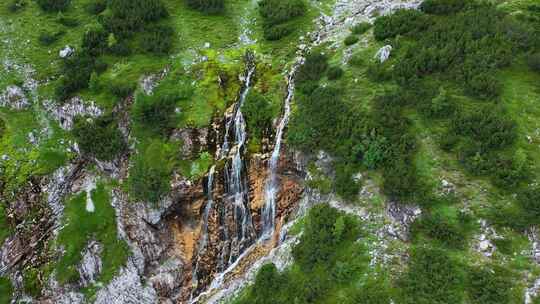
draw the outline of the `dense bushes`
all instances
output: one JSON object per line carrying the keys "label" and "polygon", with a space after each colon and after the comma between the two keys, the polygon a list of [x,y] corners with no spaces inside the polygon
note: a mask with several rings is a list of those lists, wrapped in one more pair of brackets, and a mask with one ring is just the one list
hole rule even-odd
{"label": "dense bushes", "polygon": [[267,97],[257,92],[251,91],[247,97],[242,107],[242,112],[245,117],[249,131],[250,136],[258,140],[262,139],[266,134],[267,136],[272,126],[273,110],[271,106],[270,101]]}
{"label": "dense bushes", "polygon": [[468,2],[467,0],[427,0],[423,1],[419,8],[425,13],[432,14],[445,15],[455,13],[463,9]]}
{"label": "dense bushes", "polygon": [[175,96],[164,95],[156,96],[148,96],[140,94],[137,98],[133,111],[132,116],[135,122],[139,124],[142,128],[163,136],[167,136],[177,123],[176,100]]}
{"label": "dense bushes", "polygon": [[359,40],[358,36],[350,35],[345,38],[344,43],[346,46],[350,46],[358,42]]}
{"label": "dense bushes", "polygon": [[225,6],[225,0],[186,0],[189,7],[208,13],[218,13],[224,10]]}
{"label": "dense bushes", "polygon": [[361,35],[368,31],[372,26],[372,24],[368,22],[362,22],[355,25],[351,28],[351,32],[354,34],[359,35]]}
{"label": "dense bushes", "polygon": [[168,26],[164,26],[158,25],[150,27],[142,33],[141,37],[143,50],[147,52],[159,55],[164,55],[168,53],[172,49],[173,41],[174,30]]}
{"label": "dense bushes", "polygon": [[[388,297],[384,292],[377,292],[373,290],[373,283],[368,282],[358,290],[352,283],[363,280],[369,259],[364,254],[364,248],[358,244],[359,225],[356,219],[339,212],[325,204],[320,204],[311,209],[306,219],[304,232],[300,238],[300,242],[293,248],[295,263],[292,268],[279,273],[273,264],[263,266],[257,275],[254,285],[249,288],[247,294],[234,303],[241,304],[247,303],[264,304],[287,303],[324,303],[329,293],[342,286],[351,286],[351,294],[340,295],[340,300],[351,299],[356,296],[360,299],[371,299],[375,296]],[[360,290],[370,293],[361,297]],[[357,303],[339,301],[339,303]]]}
{"label": "dense bushes", "polygon": [[442,208],[423,215],[420,219],[414,222],[412,229],[412,233],[417,237],[419,237],[421,233],[428,237],[437,240],[447,246],[459,249],[465,248],[468,238],[468,233],[472,228],[472,218],[463,213],[454,210],[450,208]]}
{"label": "dense bushes", "polygon": [[99,159],[109,161],[113,159],[125,149],[126,145],[118,128],[117,125],[112,116],[104,116],[89,120],[84,117],[78,117],[75,122],[73,133],[79,145],[81,152]]}
{"label": "dense bushes", "polygon": [[107,50],[108,44],[108,35],[106,31],[100,27],[95,27],[97,28],[92,28],[85,32],[82,41],[82,45],[83,51],[87,53],[93,57],[97,57],[103,54]]}
{"label": "dense bushes", "polygon": [[102,19],[102,23],[109,31],[114,33],[119,38],[124,38],[132,36],[134,33],[142,31],[148,23],[154,22],[168,16],[168,13],[164,5],[161,0],[112,0],[108,2],[110,10],[110,14],[103,17]]}
{"label": "dense bushes", "polygon": [[294,30],[288,22],[305,14],[306,6],[304,0],[261,0],[259,3],[259,12],[263,18],[264,24],[263,22],[264,37],[268,40],[278,40],[289,34]]}
{"label": "dense bushes", "polygon": [[438,248],[420,247],[415,247],[412,250],[408,269],[401,279],[400,284],[403,294],[400,303],[407,304],[434,304],[457,303],[462,303],[463,299],[463,294],[462,285],[465,278],[464,272],[460,265],[450,257],[449,252],[443,249]]}
{"label": "dense bushes", "polygon": [[56,88],[56,95],[58,99],[63,101],[70,97],[79,90],[87,88],[91,74],[94,68],[95,59],[86,53],[82,52],[64,59],[62,65],[62,76],[58,85]]}
{"label": "dense bushes", "polygon": [[71,2],[71,0],[36,0],[37,4],[45,11],[49,12],[64,11],[68,8]]}
{"label": "dense bushes", "polygon": [[10,0],[7,6],[7,8],[10,12],[15,13],[25,8],[27,4],[26,1],[27,0]]}
{"label": "dense bushes", "polygon": [[9,278],[4,277],[0,277],[0,303],[2,304],[6,304],[11,303],[12,298],[13,288],[12,284]]}
{"label": "dense bushes", "polygon": [[430,20],[427,16],[416,10],[405,10],[397,10],[394,14],[380,17],[375,20],[374,25],[374,35],[377,40],[383,40],[389,38],[393,38],[398,35],[403,35],[412,32],[417,32],[422,30],[428,28],[430,24]]}
{"label": "dense bushes", "polygon": [[521,208],[522,212],[522,219],[530,225],[540,224],[540,187],[532,187],[523,190],[518,194],[517,201]]}
{"label": "dense bushes", "polygon": [[467,290],[472,304],[514,304],[521,303],[512,291],[513,287],[514,287],[512,275],[510,271],[500,266],[492,266],[494,267],[486,266],[474,267],[470,269],[467,282]]}
{"label": "dense bushes", "polygon": [[39,43],[44,46],[48,46],[54,43],[60,39],[66,32],[64,31],[59,31],[52,33],[54,32],[43,31],[45,32],[41,32],[38,38]]}
{"label": "dense bushes", "polygon": [[539,73],[540,73],[540,52],[538,53],[534,53],[529,55],[527,59],[527,62],[530,68],[535,71]]}
{"label": "dense bushes", "polygon": [[153,203],[157,203],[162,196],[170,191],[170,178],[172,173],[173,161],[171,157],[175,152],[172,146],[160,142],[156,140],[151,142],[145,147],[143,147],[139,153],[133,157],[128,180],[130,197],[135,200]]}

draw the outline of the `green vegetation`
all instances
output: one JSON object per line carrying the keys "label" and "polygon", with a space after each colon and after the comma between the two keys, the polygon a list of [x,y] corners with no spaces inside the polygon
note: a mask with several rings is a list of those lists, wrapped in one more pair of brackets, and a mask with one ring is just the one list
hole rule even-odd
{"label": "green vegetation", "polygon": [[355,25],[351,28],[351,32],[356,35],[361,35],[365,33],[372,28],[372,24],[368,22],[363,22]]}
{"label": "green vegetation", "polygon": [[302,0],[261,0],[259,3],[259,11],[264,20],[263,26],[264,32],[264,38],[268,40],[278,40],[290,34],[295,29],[290,21],[296,18],[304,15],[306,10],[306,3]]}
{"label": "green vegetation", "polygon": [[[291,268],[280,273],[272,263],[262,267],[257,276],[254,285],[248,288],[244,296],[234,302],[238,304],[243,303],[331,303],[335,292],[340,288],[345,289],[349,288],[361,297],[361,291],[356,291],[354,281],[364,278],[363,273],[367,268],[368,261],[363,245],[357,241],[360,231],[358,222],[354,217],[343,214],[325,204],[320,204],[313,208],[306,219],[303,233],[299,244],[294,247],[293,252],[295,263]],[[373,284],[368,281],[361,289],[369,292],[363,295],[369,299],[375,296],[385,296],[384,288],[373,290]],[[347,296],[340,295],[340,299],[347,299]]]}
{"label": "green vegetation", "polygon": [[345,38],[344,42],[346,46],[350,46],[358,42],[359,40],[359,38],[357,36],[351,35]]}
{"label": "green vegetation", "polygon": [[3,304],[7,304],[11,303],[11,300],[13,289],[11,282],[8,278],[0,277],[0,303]]}
{"label": "green vegetation", "polygon": [[93,119],[82,117],[78,117],[75,121],[73,132],[74,136],[78,143],[82,153],[103,160],[109,161],[113,159],[126,148],[126,145],[119,130],[117,125],[112,116],[108,115],[109,116],[103,116]]}
{"label": "green vegetation", "polygon": [[[63,255],[57,263],[55,267],[56,271],[56,277],[61,283],[76,282],[79,278],[77,267],[82,257],[82,252],[91,240],[97,240],[103,247],[101,254],[103,266],[103,271],[99,278],[99,282],[106,283],[110,281],[125,262],[128,254],[128,248],[126,243],[117,239],[117,231],[115,215],[115,210],[110,204],[110,188],[102,182],[98,182],[96,189],[88,193],[84,192],[75,196],[66,203],[64,219],[63,218],[64,227],[58,236],[57,242],[65,251]],[[90,199],[94,206],[94,211],[87,211],[87,205]]]}
{"label": "green vegetation", "polygon": [[463,287],[465,278],[465,274],[462,266],[455,259],[451,257],[448,251],[439,248],[419,247],[414,247],[412,251],[409,263],[408,269],[400,280],[400,284],[402,289],[402,297],[399,302],[404,304],[409,303],[423,304],[444,303],[461,303],[463,300]]}
{"label": "green vegetation", "polygon": [[45,11],[50,12],[65,11],[69,6],[71,2],[71,0],[36,0],[36,1],[41,8]]}
{"label": "green vegetation", "polygon": [[188,5],[188,6],[206,13],[219,13],[223,11],[225,7],[225,0],[186,0]]}
{"label": "green vegetation", "polygon": [[274,112],[269,98],[262,94],[252,90],[247,97],[242,107],[242,112],[245,117],[250,136],[250,140],[255,140],[258,144],[262,138],[270,136],[272,131],[272,121],[274,117]]}
{"label": "green vegetation", "polygon": [[158,140],[153,140],[146,147],[133,157],[128,183],[128,187],[131,197],[135,200],[145,201],[153,203],[157,203],[160,198],[170,190],[170,180],[176,156],[175,147],[171,144],[163,143]]}

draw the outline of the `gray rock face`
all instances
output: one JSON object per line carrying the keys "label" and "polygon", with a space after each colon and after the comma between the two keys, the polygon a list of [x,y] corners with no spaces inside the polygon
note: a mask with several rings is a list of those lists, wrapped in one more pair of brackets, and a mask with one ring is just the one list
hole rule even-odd
{"label": "gray rock face", "polygon": [[406,205],[396,202],[389,202],[387,205],[387,214],[391,221],[392,221],[392,225],[389,225],[386,232],[391,236],[392,236],[403,241],[408,241],[409,237],[409,230],[410,226],[422,213],[421,209],[417,206],[410,205]]}
{"label": "gray rock face", "polygon": [[384,63],[390,56],[392,50],[392,46],[390,45],[386,45],[384,46],[378,50],[374,57],[376,59],[381,63]]}
{"label": "gray rock face", "polygon": [[66,130],[70,130],[73,126],[74,121],[75,117],[80,115],[85,116],[93,117],[94,118],[102,115],[102,110],[95,105],[93,101],[89,102],[85,102],[79,97],[73,97],[62,105],[56,105],[53,101],[49,100],[44,101],[43,105],[46,110],[54,119],[58,121],[61,127]]}
{"label": "gray rock face", "polygon": [[85,249],[82,254],[82,259],[80,264],[78,268],[81,283],[83,287],[89,286],[95,282],[102,270],[102,262],[100,257],[102,250],[102,245],[95,241],[91,241]]}
{"label": "gray rock face", "polygon": [[59,57],[61,58],[65,58],[69,57],[74,54],[75,50],[71,47],[68,45],[66,45],[63,49],[59,51]]}
{"label": "gray rock face", "polygon": [[165,262],[155,270],[154,274],[149,279],[150,284],[152,285],[159,295],[161,297],[171,297],[175,289],[179,288],[182,282],[182,273],[183,265],[180,259],[176,258],[171,258]]}
{"label": "gray rock face", "polygon": [[153,304],[158,302],[156,291],[152,287],[142,284],[136,265],[130,257],[126,267],[120,270],[120,274],[116,277],[106,286],[101,289],[97,292],[95,304]]}
{"label": "gray rock face", "polygon": [[22,88],[14,85],[9,85],[5,90],[0,96],[0,107],[7,107],[12,109],[19,110],[29,107],[30,103],[26,96],[26,95]]}

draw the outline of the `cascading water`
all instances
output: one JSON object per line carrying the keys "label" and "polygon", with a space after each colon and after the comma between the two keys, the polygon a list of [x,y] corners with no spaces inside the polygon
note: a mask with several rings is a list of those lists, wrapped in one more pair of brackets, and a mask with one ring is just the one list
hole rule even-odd
{"label": "cascading water", "polygon": [[245,173],[244,161],[242,157],[246,140],[246,124],[241,109],[248,94],[251,86],[251,82],[255,69],[254,65],[249,63],[253,60],[248,59],[248,71],[245,80],[244,88],[240,96],[233,119],[234,133],[234,145],[231,150],[232,156],[232,160],[225,170],[225,178],[226,192],[228,197],[233,203],[233,216],[235,225],[228,254],[229,256],[226,264],[224,259],[220,261],[221,270],[223,270],[237,259],[240,254],[253,242],[254,236],[254,230],[249,207],[247,180]]}
{"label": "cascading water", "polygon": [[[228,159],[224,170],[225,194],[223,202],[214,202],[213,189],[213,183],[216,172],[216,166],[212,166],[208,174],[207,185],[207,201],[203,215],[203,224],[196,254],[192,275],[193,288],[190,303],[197,290],[200,269],[201,257],[206,253],[209,241],[208,236],[209,215],[213,210],[217,211],[218,217],[220,239],[224,240],[224,244],[220,250],[217,263],[217,271],[221,272],[236,261],[243,251],[252,244],[255,238],[255,232],[252,221],[249,206],[247,181],[243,156],[245,143],[247,138],[245,121],[241,109],[250,89],[255,69],[253,54],[247,53],[247,64],[246,73],[242,90],[232,114],[225,122],[225,134],[222,145],[216,154],[219,160]],[[231,228],[228,224],[228,218],[232,212],[233,224]],[[232,136],[233,142],[228,138]]]}
{"label": "cascading water", "polygon": [[275,227],[276,205],[276,200],[279,189],[279,185],[277,179],[277,172],[284,132],[289,120],[291,112],[291,102],[294,95],[294,79],[297,69],[301,62],[296,62],[288,76],[287,94],[284,105],[284,112],[276,133],[276,141],[269,164],[269,177],[265,186],[265,204],[263,210],[262,217],[263,223],[262,238],[267,238],[272,235]]}

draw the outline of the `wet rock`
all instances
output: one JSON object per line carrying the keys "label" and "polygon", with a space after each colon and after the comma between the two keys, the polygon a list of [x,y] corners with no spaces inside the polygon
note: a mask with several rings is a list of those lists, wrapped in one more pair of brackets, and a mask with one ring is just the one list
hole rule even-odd
{"label": "wet rock", "polygon": [[102,246],[99,242],[91,241],[84,250],[82,254],[82,259],[78,269],[81,285],[85,287],[89,286],[95,282],[102,270],[102,262],[100,257],[102,250]]}
{"label": "wet rock", "polygon": [[0,94],[0,107],[7,107],[12,109],[19,110],[29,107],[30,103],[23,89],[18,86],[10,85],[5,89],[3,93]]}

